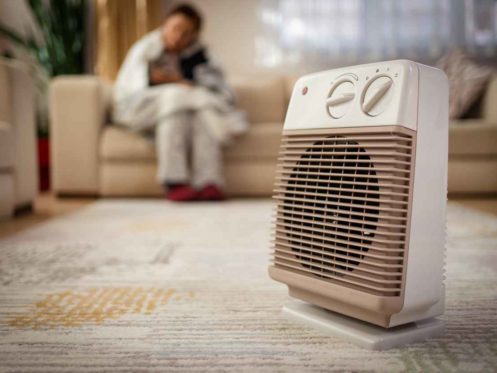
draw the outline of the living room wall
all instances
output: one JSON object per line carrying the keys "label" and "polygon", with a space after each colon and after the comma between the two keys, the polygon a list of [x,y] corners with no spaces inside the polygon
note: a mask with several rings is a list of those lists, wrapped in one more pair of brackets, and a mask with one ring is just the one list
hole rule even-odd
{"label": "living room wall", "polygon": [[228,74],[232,75],[253,74],[265,69],[257,65],[254,57],[256,52],[255,47],[255,41],[257,36],[259,24],[258,19],[258,13],[262,0],[238,0],[234,2],[231,0],[193,0],[188,1],[200,9],[205,18],[204,40],[208,45],[212,55],[221,62]]}
{"label": "living room wall", "polygon": [[[219,59],[230,74],[256,74],[262,72],[298,74],[340,66],[403,58],[410,59],[427,64],[433,64],[443,55],[456,48],[461,48],[471,54],[473,58],[486,64],[495,65],[497,38],[497,20],[494,2],[471,0],[420,0],[415,2],[390,0],[380,0],[373,2],[365,0],[317,0],[305,2],[296,0],[191,0],[190,2],[201,10],[205,17],[204,39],[209,46],[213,55]],[[166,7],[179,2],[165,0]]]}

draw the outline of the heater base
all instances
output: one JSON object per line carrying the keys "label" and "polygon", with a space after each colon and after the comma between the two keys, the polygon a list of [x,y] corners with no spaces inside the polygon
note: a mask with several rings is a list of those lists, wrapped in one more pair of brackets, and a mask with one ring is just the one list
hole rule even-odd
{"label": "heater base", "polygon": [[347,341],[364,348],[372,350],[385,350],[420,341],[443,334],[445,325],[444,321],[434,318],[420,321],[387,329],[377,326],[333,312],[324,309],[308,303],[296,300],[290,300],[284,306],[282,310],[283,315],[288,319],[314,328]]}

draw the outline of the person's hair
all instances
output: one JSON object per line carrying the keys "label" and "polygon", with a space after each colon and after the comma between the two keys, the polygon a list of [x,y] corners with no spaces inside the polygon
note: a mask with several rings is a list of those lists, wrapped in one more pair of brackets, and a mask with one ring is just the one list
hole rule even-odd
{"label": "person's hair", "polygon": [[196,31],[198,32],[201,30],[203,21],[202,17],[199,11],[194,7],[188,4],[183,3],[176,6],[167,13],[166,19],[173,15],[180,14],[188,18],[193,24]]}

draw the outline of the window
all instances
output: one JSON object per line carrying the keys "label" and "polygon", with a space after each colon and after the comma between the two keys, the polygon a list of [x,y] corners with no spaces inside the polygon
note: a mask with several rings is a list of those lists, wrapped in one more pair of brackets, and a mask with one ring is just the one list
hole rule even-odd
{"label": "window", "polygon": [[342,0],[262,0],[259,14],[262,30],[256,39],[256,62],[259,66],[267,68],[294,68],[302,65],[308,68],[327,68],[340,64],[374,61],[384,59],[409,58],[424,62],[434,61],[448,50],[455,47],[461,47],[476,55],[495,56],[497,43],[497,3],[493,0]]}

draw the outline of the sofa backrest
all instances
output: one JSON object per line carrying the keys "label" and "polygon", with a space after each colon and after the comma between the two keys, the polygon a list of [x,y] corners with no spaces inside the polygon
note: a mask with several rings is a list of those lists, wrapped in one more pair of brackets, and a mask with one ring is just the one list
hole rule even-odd
{"label": "sofa backrest", "polygon": [[15,158],[13,166],[14,170],[15,200],[15,204],[18,205],[31,202],[36,194],[37,188],[36,140],[35,109],[35,88],[33,80],[28,67],[24,63],[14,60],[0,59],[0,121],[3,120],[9,123],[14,129],[14,143]]}
{"label": "sofa backrest", "polygon": [[229,82],[234,89],[238,99],[238,104],[241,109],[245,111],[248,115],[249,122],[253,124],[268,122],[279,122],[283,124],[295,82],[299,79],[300,75],[288,75],[286,76],[246,76],[229,79]]}
{"label": "sofa backrest", "polygon": [[11,86],[9,71],[10,67],[6,62],[0,59],[0,120],[7,123],[11,122]]}
{"label": "sofa backrest", "polygon": [[[249,122],[253,124],[267,122],[284,122],[286,112],[295,82],[298,80],[299,76],[295,75],[290,75],[286,76],[258,77],[239,77],[229,80],[234,89],[238,97],[238,103],[241,109],[247,112],[248,116]],[[487,122],[497,125],[497,72],[489,82],[481,100],[472,111],[471,117],[479,118],[483,119]]]}
{"label": "sofa backrest", "polygon": [[268,122],[283,122],[286,111],[285,79],[281,76],[271,77],[238,77],[228,80],[235,91],[240,109],[244,110],[247,114],[249,122],[253,124]]}

